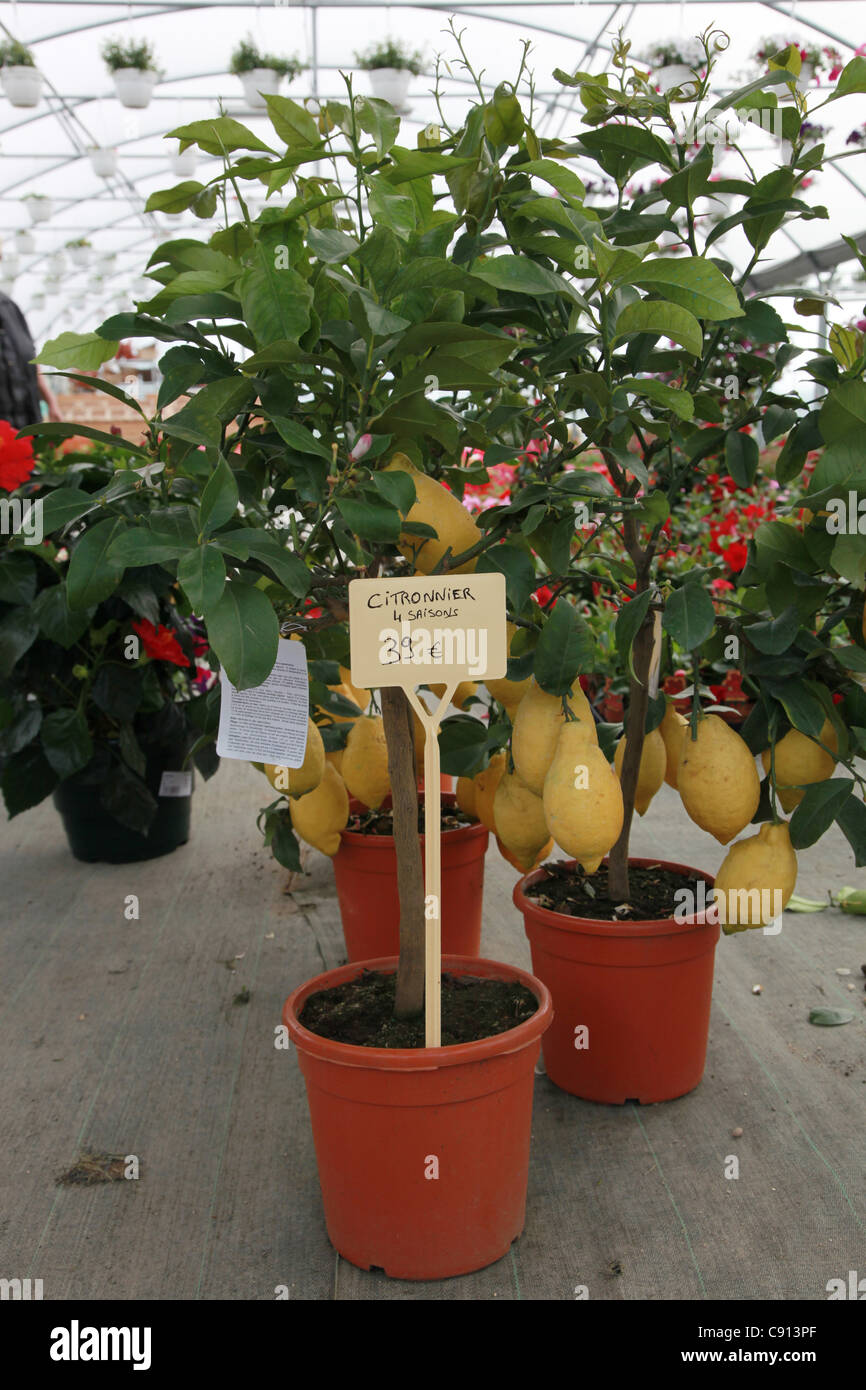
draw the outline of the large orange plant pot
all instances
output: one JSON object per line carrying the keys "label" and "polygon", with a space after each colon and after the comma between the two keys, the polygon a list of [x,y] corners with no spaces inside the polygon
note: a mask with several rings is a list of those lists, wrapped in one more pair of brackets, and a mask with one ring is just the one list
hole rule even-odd
{"label": "large orange plant pot", "polygon": [[512,1030],[474,1042],[437,1048],[401,1049],[365,1048],[324,1039],[303,1027],[297,1019],[310,995],[355,977],[363,969],[395,971],[395,957],[340,967],[303,984],[287,999],[282,1016],[295,1046],[306,1085],[328,1236],[341,1256],[364,1269],[375,1267],[398,1279],[436,1279],[468,1273],[502,1258],[524,1226],[534,1077],[541,1036],[551,1021],[551,997],[543,983],[515,967],[483,959],[443,958],[444,971],[521,982],[539,999],[538,1012]]}
{"label": "large orange plant pot", "polygon": [[[617,923],[574,917],[544,909],[524,889],[545,877],[541,868],[522,878],[514,888],[513,900],[522,913],[531,947],[533,971],[551,990],[556,1017],[543,1042],[547,1077],[560,1088],[587,1100],[618,1104],[631,1100],[648,1103],[674,1099],[696,1088],[704,1072],[709,1027],[715,948],[721,929],[701,912],[683,923],[673,919]],[[711,889],[713,877],[675,862],[636,858],[630,861],[635,866],[659,865],[670,871],[703,878]]]}
{"label": "large orange plant pot", "polygon": [[[395,838],[342,831],[340,848],[332,861],[349,963],[399,953],[399,907]],[[485,855],[490,834],[482,823],[445,831],[441,836],[442,948],[447,955],[476,956],[480,950]],[[456,796],[442,793],[442,804],[456,806]],[[354,800],[350,805],[352,812],[365,809]],[[420,838],[424,855],[424,835]]]}

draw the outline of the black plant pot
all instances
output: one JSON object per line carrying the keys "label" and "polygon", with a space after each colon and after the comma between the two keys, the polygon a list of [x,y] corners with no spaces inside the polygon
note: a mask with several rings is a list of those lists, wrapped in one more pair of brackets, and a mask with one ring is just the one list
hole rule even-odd
{"label": "black plant pot", "polygon": [[128,863],[155,858],[171,852],[188,841],[190,833],[192,794],[168,796],[159,794],[164,772],[181,768],[183,754],[175,758],[149,759],[145,782],[158,803],[158,809],[147,835],[121,824],[101,803],[99,782],[87,781],[86,774],[72,777],[61,783],[53,793],[54,803],[61,816],[71,852],[76,859],[85,862]]}

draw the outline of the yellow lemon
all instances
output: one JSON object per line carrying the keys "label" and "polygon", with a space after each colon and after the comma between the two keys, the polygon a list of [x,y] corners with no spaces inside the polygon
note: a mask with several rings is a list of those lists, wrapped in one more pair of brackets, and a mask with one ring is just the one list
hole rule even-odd
{"label": "yellow lemon", "polygon": [[320,732],[312,719],[308,719],[308,729],[304,760],[300,767],[294,769],[279,765],[265,764],[264,772],[274,789],[292,797],[299,797],[313,790],[322,780],[325,764],[325,751]]}
{"label": "yellow lemon", "polygon": [[622,793],[618,778],[598,746],[594,731],[583,719],[564,723],[558,738],[554,755],[544,781],[543,804],[548,831],[560,848],[579,862],[588,874],[592,874],[619,838],[624,816]]}
{"label": "yellow lemon", "polygon": [[340,833],[347,825],[349,814],[349,798],[342,779],[332,763],[327,762],[321,782],[315,789],[290,803],[290,814],[293,827],[301,839],[328,856],[333,856],[340,847],[341,838]]}
{"label": "yellow lemon", "polygon": [[[667,757],[664,741],[658,727],[644,737],[634,801],[635,808],[641,816],[645,814],[653,798],[665,780]],[[622,737],[618,742],[615,753],[614,764],[617,775],[620,779],[626,747],[626,738]]]}
{"label": "yellow lemon", "polygon": [[494,798],[498,784],[506,769],[506,752],[500,751],[491,758],[487,768],[476,774],[473,780],[475,785],[475,815],[489,830],[495,833],[495,823],[493,811]]}
{"label": "yellow lemon", "polygon": [[[529,788],[537,795],[542,795],[546,775],[554,756],[559,736],[565,722],[560,697],[548,694],[531,677],[530,688],[519,703],[513,724],[512,743],[512,754],[515,770]],[[589,704],[579,684],[579,680],[575,680],[569,696],[571,707],[576,717],[590,728],[593,740],[597,741],[595,724]]]}
{"label": "yellow lemon", "polygon": [[776,824],[764,823],[756,834],[734,843],[730,848],[715,878],[716,899],[721,923],[725,934],[765,926],[780,914],[792,895],[796,884],[798,867],[796,855],[791,845],[787,821]]}
{"label": "yellow lemon", "polygon": [[684,806],[691,820],[726,845],[750,823],[757,809],[760,796],[760,782],[754,758],[742,737],[717,715],[707,714],[699,719],[696,739],[692,740],[689,729],[684,733],[677,775],[677,785]]}
{"label": "yellow lemon", "polygon": [[[477,693],[478,687],[477,683],[473,681],[465,681],[458,684],[452,699],[454,706],[460,709],[465,709],[470,699]],[[440,701],[445,692],[446,686],[442,685],[431,685],[430,688]]]}
{"label": "yellow lemon", "polygon": [[547,851],[551,837],[547,827],[542,799],[531,792],[516,774],[505,772],[498,782],[493,801],[494,829],[500,848],[509,860],[524,872],[528,872]]}
{"label": "yellow lemon", "polygon": [[[492,697],[503,705],[513,722],[518,705],[524,696],[529,690],[532,683],[532,676],[519,681],[513,681],[504,677],[497,679],[486,679],[485,684]],[[506,625],[508,649],[510,655],[512,641],[519,629],[509,621]]]}
{"label": "yellow lemon", "polygon": [[[789,813],[802,801],[807,785],[831,778],[835,765],[835,758],[818,744],[822,743],[836,752],[838,747],[836,734],[830,719],[825,719],[817,742],[795,729],[791,729],[775,746],[775,775],[778,798],[784,810]],[[766,750],[760,755],[765,772],[769,773],[771,766],[770,750]]]}
{"label": "yellow lemon", "polygon": [[465,814],[477,819],[476,804],[476,787],[473,779],[466,777],[458,777],[456,784],[456,799],[458,807]]}
{"label": "yellow lemon", "polygon": [[[398,541],[398,548],[403,555],[420,573],[431,574],[448,549],[455,557],[478,543],[482,538],[482,534],[470,514],[453,493],[417,468],[406,455],[398,453],[391,459],[385,471],[401,471],[411,477],[415,485],[416,500],[405,517],[407,522],[427,524],[436,532],[436,537],[428,537],[402,532]],[[469,573],[474,571],[476,563],[474,557],[450,572],[455,573]]]}
{"label": "yellow lemon", "polygon": [[666,768],[664,780],[672,788],[677,789],[677,772],[682,745],[683,731],[688,727],[688,720],[676,710],[672,701],[668,700],[664,717],[659,726],[659,731],[663,740],[666,752]]}
{"label": "yellow lemon", "polygon": [[378,808],[390,792],[387,748],[382,717],[364,715],[356,720],[348,737],[342,760],[341,773],[349,795],[372,809]]}

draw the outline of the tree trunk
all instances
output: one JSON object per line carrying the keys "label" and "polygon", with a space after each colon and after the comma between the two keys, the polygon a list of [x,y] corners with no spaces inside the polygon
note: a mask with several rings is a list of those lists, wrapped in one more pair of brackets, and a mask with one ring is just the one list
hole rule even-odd
{"label": "tree trunk", "polygon": [[400,687],[386,687],[381,690],[383,721],[388,751],[388,765],[392,791],[393,822],[397,865],[398,891],[400,908],[399,953],[396,987],[395,1017],[404,1018],[419,1014],[424,1010],[425,958],[424,874],[418,825],[418,798],[414,743],[414,730],[411,707]]}
{"label": "tree trunk", "polygon": [[624,806],[624,819],[621,833],[609,856],[609,894],[617,902],[628,902],[630,889],[628,864],[630,831],[634,810],[634,801],[644,741],[644,731],[648,702],[648,677],[653,648],[654,620],[651,611],[635,638],[632,655],[634,675],[630,678],[629,705],[625,724],[626,748],[621,771],[621,783]]}

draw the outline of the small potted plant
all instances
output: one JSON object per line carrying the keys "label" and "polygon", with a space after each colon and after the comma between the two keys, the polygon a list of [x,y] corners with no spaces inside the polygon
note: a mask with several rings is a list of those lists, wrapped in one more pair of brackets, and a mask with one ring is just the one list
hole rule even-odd
{"label": "small potted plant", "polygon": [[32,255],[36,253],[36,240],[32,233],[26,229],[20,229],[15,232],[14,243],[16,252],[21,255]]}
{"label": "small potted plant", "polygon": [[106,65],[113,78],[117,97],[122,105],[131,109],[141,109],[149,106],[155,86],[159,78],[159,72],[155,65],[153,47],[144,40],[130,40],[126,43],[114,38],[106,40],[101,52]]}
{"label": "small potted plant", "polygon": [[[27,640],[5,641],[0,662],[0,691],[4,712],[0,743],[0,788],[10,818],[53,795],[73,855],[84,862],[133,862],[168,853],[189,839],[192,786],[191,749],[201,741],[194,763],[208,777],[219,764],[210,742],[201,742],[215,708],[212,673],[199,663],[208,651],[202,625],[181,615],[175,580],[160,566],[138,568],[131,584],[117,584],[118,572],[104,572],[96,585],[87,555],[100,554],[100,530],[117,525],[96,506],[65,528],[49,518],[63,516],[63,493],[98,492],[127,465],[120,451],[78,460],[73,488],[53,461],[43,479],[34,471],[32,438],[17,439],[7,425],[21,456],[15,479],[29,506],[20,532],[9,539],[0,555],[0,629],[7,635],[27,631]],[[129,469],[129,493],[138,508],[157,508],[162,495]]]}
{"label": "small potted plant", "polygon": [[46,195],[35,193],[27,193],[22,200],[26,206],[32,224],[36,224],[50,220],[54,211],[54,202]]}
{"label": "small potted plant", "polygon": [[170,158],[170,167],[173,174],[180,178],[190,178],[195,174],[198,162],[198,152],[195,145],[191,145],[186,149],[182,151],[178,148],[172,151]]}
{"label": "small potted plant", "polygon": [[664,93],[688,86],[694,86],[695,81],[694,70],[700,58],[700,53],[694,45],[681,40],[669,40],[654,46],[649,50],[648,59],[651,70],[653,86]]}
{"label": "small potted plant", "polygon": [[88,156],[94,173],[101,178],[108,178],[114,175],[117,169],[118,159],[118,152],[116,148],[110,147],[89,147]]}
{"label": "small potted plant", "polygon": [[26,46],[15,40],[10,40],[0,46],[0,80],[4,94],[14,107],[29,108],[37,106],[41,96],[42,76],[36,67],[32,53]]}
{"label": "small potted plant", "polygon": [[85,268],[90,262],[92,250],[92,243],[85,237],[67,241],[66,248],[71,264],[77,268]]}
{"label": "small potted plant", "polygon": [[240,78],[243,87],[246,104],[251,110],[266,110],[265,96],[278,94],[282,79],[292,80],[304,69],[304,65],[295,57],[287,58],[259,52],[251,36],[247,36],[232,53],[230,68],[231,73]]}
{"label": "small potted plant", "polygon": [[419,75],[425,70],[422,51],[412,49],[402,41],[390,39],[374,43],[362,53],[356,53],[356,62],[360,70],[368,72],[374,95],[378,98],[388,102],[398,111],[404,111],[411,78]]}

